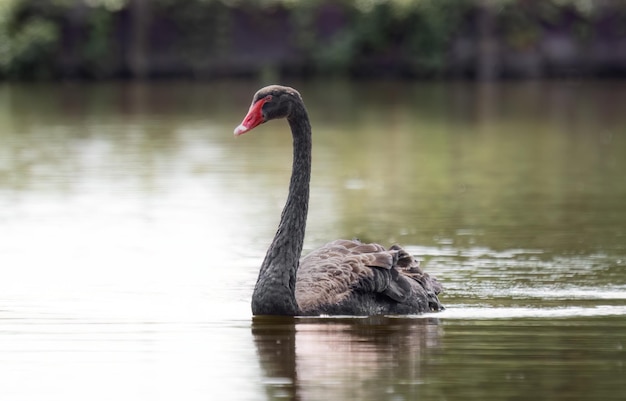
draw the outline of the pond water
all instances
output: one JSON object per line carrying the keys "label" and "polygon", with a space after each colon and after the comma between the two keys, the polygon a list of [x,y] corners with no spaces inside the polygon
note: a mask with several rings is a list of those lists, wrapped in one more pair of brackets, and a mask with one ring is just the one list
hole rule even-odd
{"label": "pond water", "polygon": [[301,91],[309,110],[314,131],[312,194],[304,252],[337,238],[358,238],[388,245],[399,242],[423,261],[424,269],[442,281],[444,312],[419,316],[352,318],[252,318],[249,303],[259,266],[273,234],[286,196],[291,160],[291,143],[286,123],[273,121],[236,140],[231,133],[242,118],[258,85],[253,82],[194,83],[4,84],[0,88],[0,397],[7,400],[322,400],[382,400],[623,399],[626,386],[626,82],[544,82],[489,84],[451,83],[348,83],[339,81],[290,83]]}

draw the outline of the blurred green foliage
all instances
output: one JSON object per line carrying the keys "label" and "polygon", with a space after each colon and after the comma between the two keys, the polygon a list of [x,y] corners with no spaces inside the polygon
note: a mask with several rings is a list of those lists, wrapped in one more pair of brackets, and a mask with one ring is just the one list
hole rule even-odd
{"label": "blurred green foliage", "polygon": [[[247,75],[275,70],[274,74],[376,76],[425,76],[442,75],[450,70],[451,45],[455,39],[468,38],[476,43],[481,40],[477,22],[481,13],[487,11],[495,24],[491,34],[496,35],[504,48],[520,51],[536,48],[546,29],[561,29],[582,43],[591,41],[598,30],[598,19],[609,15],[611,31],[626,26],[626,3],[618,0],[317,0],[302,1],[287,0],[0,0],[0,79],[139,77],[171,75],[206,76]],[[611,32],[614,37],[626,32]]]}
{"label": "blurred green foliage", "polygon": [[3,0],[0,4],[0,75],[7,77],[37,77],[46,76],[50,73],[44,65],[51,60],[56,50],[59,40],[59,26],[53,21],[42,15],[34,15],[26,16],[20,15],[20,7],[21,3],[17,0]]}

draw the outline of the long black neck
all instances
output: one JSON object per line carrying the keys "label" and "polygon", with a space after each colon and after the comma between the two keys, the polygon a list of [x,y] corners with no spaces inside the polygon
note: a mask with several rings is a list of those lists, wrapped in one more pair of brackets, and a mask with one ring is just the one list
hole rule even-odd
{"label": "long black neck", "polygon": [[298,315],[298,308],[295,296],[296,275],[302,250],[305,232],[309,197],[309,186],[311,170],[311,129],[307,113],[303,104],[295,104],[288,121],[293,135],[293,164],[288,197],[282,213],[278,229],[263,261],[252,298],[252,311],[254,315]]}

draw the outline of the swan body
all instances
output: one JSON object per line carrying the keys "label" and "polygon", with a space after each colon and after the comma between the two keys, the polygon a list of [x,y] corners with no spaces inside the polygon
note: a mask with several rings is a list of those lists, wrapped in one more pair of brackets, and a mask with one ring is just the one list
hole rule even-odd
{"label": "swan body", "polygon": [[239,136],[272,119],[286,118],[291,128],[293,140],[293,161],[289,192],[277,231],[262,264],[252,297],[252,311],[254,315],[350,315],[413,314],[443,310],[437,296],[443,289],[436,279],[422,271],[417,260],[396,244],[387,249],[378,244],[368,244],[355,240],[338,240],[330,242],[301,258],[308,208],[311,165],[311,128],[308,116],[300,95],[295,89],[283,86],[273,85],[261,89],[255,94],[249,110],[243,121],[234,131],[235,136]]}

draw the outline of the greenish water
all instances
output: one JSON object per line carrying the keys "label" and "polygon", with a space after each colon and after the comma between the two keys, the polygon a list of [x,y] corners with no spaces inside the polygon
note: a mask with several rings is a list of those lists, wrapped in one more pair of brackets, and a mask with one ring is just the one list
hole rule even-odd
{"label": "greenish water", "polygon": [[356,318],[252,319],[248,304],[259,266],[273,235],[286,194],[291,162],[291,143],[285,122],[271,122],[238,139],[231,132],[240,122],[258,85],[252,82],[180,83],[6,84],[0,86],[0,377],[0,396],[12,400],[133,399],[336,400],[489,399],[621,399],[625,391],[626,289],[626,82],[539,82],[484,85],[463,83],[371,83],[315,82],[294,83],[306,100],[314,131],[312,196],[304,251],[341,237],[403,245],[424,262],[425,270],[438,277],[447,290],[441,297],[446,312],[421,316]]}

